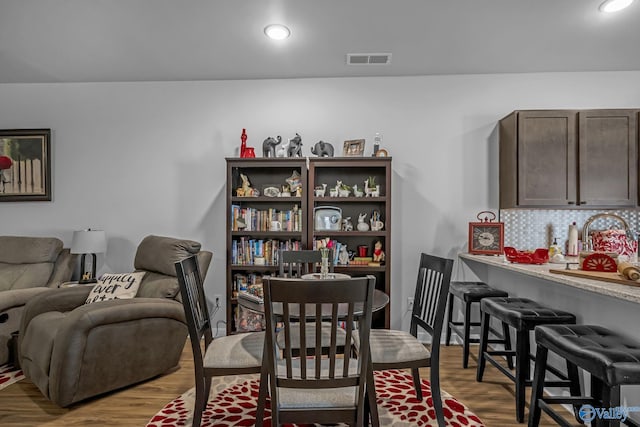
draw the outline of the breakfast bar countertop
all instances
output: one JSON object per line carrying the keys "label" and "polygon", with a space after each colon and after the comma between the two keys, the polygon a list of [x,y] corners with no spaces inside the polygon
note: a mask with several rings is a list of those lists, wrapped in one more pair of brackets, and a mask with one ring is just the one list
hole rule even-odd
{"label": "breakfast bar countertop", "polygon": [[502,256],[476,255],[465,253],[460,253],[459,256],[462,260],[468,260],[488,265],[550,281],[592,292],[636,303],[640,303],[640,287],[613,283],[603,281],[563,275],[549,272],[550,269],[560,270],[565,268],[565,264],[559,264],[549,263],[540,265],[528,264],[512,263],[508,261]]}

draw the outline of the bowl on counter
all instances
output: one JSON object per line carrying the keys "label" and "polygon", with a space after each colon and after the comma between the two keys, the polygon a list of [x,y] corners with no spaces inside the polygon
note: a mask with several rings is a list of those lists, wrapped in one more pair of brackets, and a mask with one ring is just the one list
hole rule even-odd
{"label": "bowl on counter", "polygon": [[520,251],[512,247],[505,247],[504,250],[505,256],[507,260],[513,263],[534,264],[546,264],[549,260],[549,256],[548,249],[544,248],[539,248],[532,251]]}

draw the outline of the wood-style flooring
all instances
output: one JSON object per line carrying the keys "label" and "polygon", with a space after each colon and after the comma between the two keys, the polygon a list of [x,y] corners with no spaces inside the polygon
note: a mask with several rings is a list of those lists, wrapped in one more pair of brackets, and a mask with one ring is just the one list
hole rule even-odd
{"label": "wood-style flooring", "polygon": [[[12,385],[0,391],[0,426],[51,426],[69,427],[74,426],[102,426],[143,427],[168,402],[193,387],[193,366],[191,348],[187,345],[183,354],[180,368],[173,372],[147,382],[80,403],[68,408],[60,408],[45,399],[34,385],[27,380]],[[484,381],[478,384],[475,380],[476,357],[472,354],[468,369],[461,369],[461,346],[442,346],[441,367],[442,388],[466,405],[483,420],[487,427],[523,426],[515,421],[514,386],[509,380],[488,364],[485,373]],[[552,426],[556,424],[543,414],[541,426]],[[421,374],[423,378],[429,378],[426,368]]]}

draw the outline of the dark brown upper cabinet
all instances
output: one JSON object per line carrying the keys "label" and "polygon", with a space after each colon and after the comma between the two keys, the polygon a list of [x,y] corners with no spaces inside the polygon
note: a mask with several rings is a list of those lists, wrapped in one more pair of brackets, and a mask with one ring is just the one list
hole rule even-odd
{"label": "dark brown upper cabinet", "polygon": [[522,207],[541,208],[588,208],[635,207],[638,199],[637,150],[637,110],[531,110],[515,111],[500,121],[500,208]]}

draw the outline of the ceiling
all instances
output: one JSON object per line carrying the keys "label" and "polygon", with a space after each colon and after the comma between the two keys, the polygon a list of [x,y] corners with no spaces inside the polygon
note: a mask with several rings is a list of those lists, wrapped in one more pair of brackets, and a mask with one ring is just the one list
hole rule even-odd
{"label": "ceiling", "polygon": [[[413,75],[640,70],[640,0],[624,11],[612,15],[598,12],[599,0],[371,0],[0,0],[0,83],[151,81],[367,76],[408,76]],[[346,65],[347,53],[392,53],[391,65]],[[273,42],[264,36],[263,29],[269,22],[289,25],[293,35],[284,42]]]}

